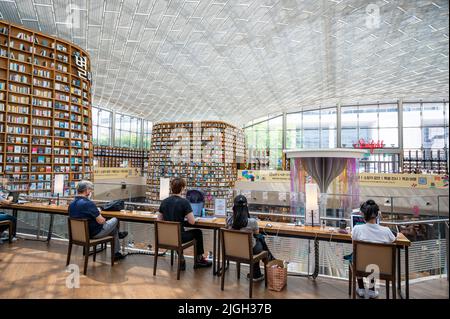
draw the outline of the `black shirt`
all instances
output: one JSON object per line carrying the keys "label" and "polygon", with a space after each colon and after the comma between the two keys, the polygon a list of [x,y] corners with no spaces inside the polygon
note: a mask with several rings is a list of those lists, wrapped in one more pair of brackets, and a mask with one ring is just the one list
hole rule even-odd
{"label": "black shirt", "polygon": [[163,220],[168,221],[181,222],[181,231],[184,231],[183,223],[186,215],[192,212],[192,208],[188,200],[179,196],[173,195],[161,201],[159,211],[163,216]]}

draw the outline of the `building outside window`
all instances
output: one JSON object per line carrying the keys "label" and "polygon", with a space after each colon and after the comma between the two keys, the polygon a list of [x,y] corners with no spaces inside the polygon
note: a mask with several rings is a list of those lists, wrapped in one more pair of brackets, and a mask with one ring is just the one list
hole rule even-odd
{"label": "building outside window", "polygon": [[100,145],[111,146],[111,138],[112,116],[112,112],[110,111],[95,107],[92,108],[93,124],[93,141],[94,145]]}
{"label": "building outside window", "polygon": [[141,124],[142,122],[140,119],[133,117],[121,114],[116,114],[115,131],[115,146],[121,147],[136,148],[141,146],[140,138],[138,138],[142,132]]}
{"label": "building outside window", "polygon": [[[280,169],[279,161],[282,157],[282,140],[285,133],[286,149],[295,149],[334,148],[338,147],[351,148],[362,139],[366,142],[382,142],[384,146],[369,153],[360,162],[360,171],[376,173],[382,173],[409,172],[405,165],[415,156],[420,161],[428,161],[433,163],[420,168],[421,171],[439,173],[448,172],[449,108],[448,102],[403,102],[403,126],[399,128],[399,103],[389,103],[366,104],[356,105],[342,105],[338,115],[336,107],[309,109],[286,114],[286,128],[284,132],[282,126],[283,116],[256,120],[251,122],[245,127],[246,143],[249,152],[266,151],[269,162],[267,166],[261,165],[259,169]],[[340,116],[341,130],[337,131],[337,123]],[[402,144],[398,139],[403,136]],[[431,169],[437,165],[438,169]]]}

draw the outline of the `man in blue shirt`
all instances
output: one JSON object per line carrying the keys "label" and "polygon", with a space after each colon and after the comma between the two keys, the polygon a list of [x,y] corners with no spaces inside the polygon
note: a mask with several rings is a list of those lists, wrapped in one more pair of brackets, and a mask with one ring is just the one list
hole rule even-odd
{"label": "man in blue shirt", "polygon": [[96,239],[108,236],[114,236],[115,244],[115,259],[118,260],[126,257],[120,253],[120,244],[119,239],[125,238],[128,233],[126,232],[119,232],[119,222],[117,218],[113,218],[106,220],[100,213],[99,208],[90,200],[92,193],[94,190],[94,186],[92,182],[83,180],[78,183],[77,188],[77,195],[69,206],[69,216],[73,218],[86,219],[88,220],[89,233],[90,237]]}

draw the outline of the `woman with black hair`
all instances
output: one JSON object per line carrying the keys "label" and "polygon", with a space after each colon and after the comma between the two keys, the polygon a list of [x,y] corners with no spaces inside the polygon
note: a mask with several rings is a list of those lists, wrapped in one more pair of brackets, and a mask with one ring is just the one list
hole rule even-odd
{"label": "woman with black hair", "polygon": [[[273,257],[268,249],[263,236],[259,232],[258,223],[256,218],[252,218],[249,213],[247,200],[245,196],[241,195],[237,195],[234,200],[233,210],[233,214],[227,218],[227,227],[236,230],[249,231],[253,232],[252,240],[253,248],[253,254],[257,254],[265,250],[269,252],[269,259],[273,259]],[[264,276],[261,272],[259,262],[254,264],[253,274],[254,278],[253,279],[255,282],[264,280]]]}
{"label": "woman with black hair", "polygon": [[[366,223],[354,226],[352,233],[352,240],[371,242],[376,243],[391,243],[395,241],[396,237],[388,227],[381,226],[377,221],[381,219],[381,214],[379,210],[379,206],[373,200],[369,199],[361,205],[360,210],[364,217]],[[361,297],[365,297],[364,283],[362,278],[357,278],[358,284],[357,294]],[[379,295],[373,286],[368,292],[368,298],[375,298]]]}

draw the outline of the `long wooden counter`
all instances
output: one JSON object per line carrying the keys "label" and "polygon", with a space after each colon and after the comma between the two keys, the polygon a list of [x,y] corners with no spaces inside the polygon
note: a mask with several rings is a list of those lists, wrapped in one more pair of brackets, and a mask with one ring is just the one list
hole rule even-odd
{"label": "long wooden counter", "polygon": [[[317,277],[319,270],[319,240],[323,241],[351,243],[352,238],[350,233],[341,233],[334,228],[325,227],[323,230],[320,226],[297,226],[279,222],[258,221],[260,232],[267,235],[308,239],[314,241],[315,261],[314,273],[310,276]],[[220,264],[220,228],[225,227],[225,218],[220,217],[210,219],[206,218],[196,219],[195,225],[186,225],[186,226],[213,230],[213,274],[217,275],[221,273]],[[2,208],[12,209],[15,214],[19,211],[26,211],[50,214],[51,218],[47,240],[50,241],[52,232],[53,215],[68,215],[68,205],[61,205],[38,203],[25,203],[23,204],[17,204],[1,205]],[[405,254],[404,262],[405,272],[405,298],[409,299],[409,264],[408,247],[412,244],[404,235],[400,233],[395,243],[397,247],[397,277],[399,294],[402,296],[401,289],[401,265],[400,250],[404,248]],[[135,211],[103,211],[102,215],[107,218],[115,217],[121,221],[143,223],[154,223],[158,217],[155,212]]]}

